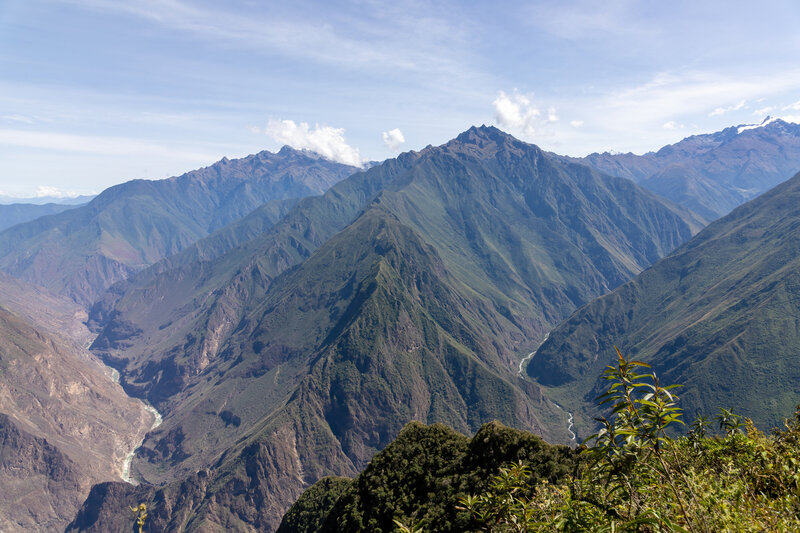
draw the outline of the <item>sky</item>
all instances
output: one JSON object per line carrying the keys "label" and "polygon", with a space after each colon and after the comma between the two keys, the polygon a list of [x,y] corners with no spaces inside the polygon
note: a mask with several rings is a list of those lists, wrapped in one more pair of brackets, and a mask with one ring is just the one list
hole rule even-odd
{"label": "sky", "polygon": [[759,123],[769,114],[800,123],[800,1],[782,1],[587,1],[426,1],[278,2],[247,0],[0,0],[0,195],[21,196],[93,194],[115,184],[135,178],[162,179],[229,158],[290,146],[314,150],[338,161],[357,164],[444,143],[473,125],[493,125],[549,151],[576,156],[605,151],[644,153],[694,134],[714,132],[732,125]]}

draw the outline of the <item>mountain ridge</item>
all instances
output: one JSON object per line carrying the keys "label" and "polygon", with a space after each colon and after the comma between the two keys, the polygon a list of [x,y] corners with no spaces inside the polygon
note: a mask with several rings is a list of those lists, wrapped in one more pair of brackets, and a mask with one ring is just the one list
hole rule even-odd
{"label": "mountain ridge", "polygon": [[[358,169],[328,161],[315,154],[286,148],[275,154],[265,151],[237,160],[223,159],[213,165],[164,180],[134,180],[106,189],[86,205],[9,228],[0,234],[0,269],[8,273],[72,298],[83,305],[91,305],[108,286],[188,246],[217,229],[237,220],[268,201],[283,201],[319,193]],[[290,203],[276,209],[278,218],[289,207]]]}
{"label": "mountain ridge", "polygon": [[568,403],[567,397],[582,398],[570,407],[582,411],[585,433],[590,410],[586,407],[600,387],[593,376],[612,360],[613,344],[630,356],[650,363],[662,379],[683,384],[683,407],[689,413],[711,415],[717,407],[732,407],[764,429],[778,425],[800,397],[792,362],[797,359],[792,350],[798,341],[794,318],[797,314],[797,282],[793,267],[797,261],[799,233],[797,202],[800,197],[800,174],[788,180],[714,222],[687,243],[620,288],[580,309],[553,331],[528,367],[529,374],[543,385],[555,387],[553,394]]}
{"label": "mountain ridge", "polygon": [[710,220],[723,216],[737,206],[793,176],[800,168],[800,125],[768,117],[759,125],[746,125],[732,126],[715,133],[694,135],[685,138],[678,142],[641,155],[628,154],[594,153],[582,158],[563,157],[567,160],[584,163],[610,175],[628,178],[648,189],[692,210]]}

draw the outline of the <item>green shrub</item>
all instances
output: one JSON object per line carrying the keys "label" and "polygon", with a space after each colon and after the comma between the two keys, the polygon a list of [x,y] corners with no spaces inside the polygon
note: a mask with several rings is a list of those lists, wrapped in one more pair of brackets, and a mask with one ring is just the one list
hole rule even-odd
{"label": "green shrub", "polygon": [[482,525],[485,531],[586,531],[633,532],[677,531],[700,532],[735,531],[800,531],[800,406],[793,420],[786,421],[784,429],[765,437],[747,418],[743,421],[729,409],[722,409],[717,419],[723,435],[710,437],[707,417],[697,418],[686,437],[672,438],[667,434],[671,425],[683,424],[673,386],[663,387],[652,373],[638,374],[637,370],[650,367],[644,363],[626,360],[618,351],[618,365],[607,369],[604,377],[612,382],[608,391],[599,398],[600,404],[610,407],[608,417],[599,417],[600,431],[584,442],[574,475],[565,482],[555,485],[534,481],[522,465],[511,465],[492,478],[489,491],[462,499],[462,504]]}

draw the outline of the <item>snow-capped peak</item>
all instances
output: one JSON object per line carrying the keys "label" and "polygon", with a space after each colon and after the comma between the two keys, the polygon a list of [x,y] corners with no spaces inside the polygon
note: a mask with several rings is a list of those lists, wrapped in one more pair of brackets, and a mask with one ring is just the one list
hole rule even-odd
{"label": "snow-capped peak", "polygon": [[737,133],[741,133],[744,131],[758,128],[763,127],[780,119],[776,117],[767,116],[762,123],[758,124],[742,125],[738,126]]}

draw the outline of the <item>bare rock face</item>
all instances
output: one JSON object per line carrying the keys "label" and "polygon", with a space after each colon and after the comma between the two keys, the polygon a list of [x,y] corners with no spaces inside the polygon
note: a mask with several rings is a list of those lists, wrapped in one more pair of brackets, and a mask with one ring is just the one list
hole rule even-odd
{"label": "bare rock face", "polygon": [[[63,528],[63,524],[70,520],[81,501],[81,495],[87,492],[89,479],[81,473],[79,466],[47,441],[19,429],[7,415],[0,414],[0,511],[0,530],[5,532],[24,531],[53,531]],[[42,497],[45,491],[50,497]]]}
{"label": "bare rock face", "polygon": [[0,448],[0,531],[54,531],[63,528],[72,518],[94,483],[120,478],[125,457],[140,441],[152,423],[152,417],[141,402],[129,398],[104,367],[85,348],[92,337],[81,321],[87,316],[74,305],[9,277],[0,277]]}

